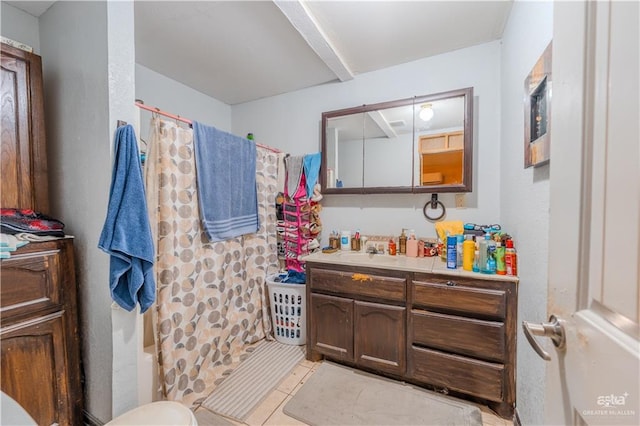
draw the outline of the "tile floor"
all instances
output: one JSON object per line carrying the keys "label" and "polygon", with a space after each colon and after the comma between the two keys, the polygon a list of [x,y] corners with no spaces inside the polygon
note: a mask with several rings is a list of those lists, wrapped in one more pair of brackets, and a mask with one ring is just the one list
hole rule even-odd
{"label": "tile floor", "polygon": [[[289,400],[314,372],[320,364],[304,360],[297,365],[289,376],[274,390],[266,398],[251,414],[243,424],[231,419],[223,419],[203,408],[199,408],[196,413],[200,426],[216,426],[222,424],[229,424],[239,426],[302,426],[306,424],[284,414],[283,408]],[[513,426],[513,422],[499,417],[486,406],[478,405],[482,413],[483,426]]]}

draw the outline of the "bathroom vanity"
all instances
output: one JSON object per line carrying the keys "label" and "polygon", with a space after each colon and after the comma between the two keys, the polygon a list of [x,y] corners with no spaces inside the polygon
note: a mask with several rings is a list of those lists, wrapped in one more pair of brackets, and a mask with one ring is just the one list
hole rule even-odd
{"label": "bathroom vanity", "polygon": [[339,252],[330,254],[318,253],[307,256],[307,359],[316,361],[325,358],[447,393],[485,403],[502,417],[512,418],[515,406],[515,369],[517,301],[517,277],[478,274],[460,270],[448,270],[440,258],[416,258],[349,252]]}

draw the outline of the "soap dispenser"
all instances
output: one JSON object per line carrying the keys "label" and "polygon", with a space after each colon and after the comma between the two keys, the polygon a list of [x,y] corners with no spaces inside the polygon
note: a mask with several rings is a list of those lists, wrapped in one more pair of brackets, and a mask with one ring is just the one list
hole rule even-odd
{"label": "soap dispenser", "polygon": [[415,236],[415,232],[413,230],[410,232],[410,236],[409,238],[406,242],[406,253],[407,257],[418,257],[418,241]]}
{"label": "soap dispenser", "polygon": [[399,254],[406,254],[407,245],[407,237],[405,231],[405,229],[402,229],[402,232],[399,238],[398,251]]}

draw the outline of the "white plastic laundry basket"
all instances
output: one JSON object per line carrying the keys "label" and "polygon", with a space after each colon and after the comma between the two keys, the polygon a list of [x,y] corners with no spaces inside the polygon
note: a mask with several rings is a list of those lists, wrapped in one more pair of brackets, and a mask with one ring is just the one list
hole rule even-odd
{"label": "white plastic laundry basket", "polygon": [[274,333],[276,340],[285,344],[298,345],[302,345],[306,343],[306,324],[305,320],[306,312],[306,284],[284,283],[275,281],[278,275],[268,276],[267,281]]}

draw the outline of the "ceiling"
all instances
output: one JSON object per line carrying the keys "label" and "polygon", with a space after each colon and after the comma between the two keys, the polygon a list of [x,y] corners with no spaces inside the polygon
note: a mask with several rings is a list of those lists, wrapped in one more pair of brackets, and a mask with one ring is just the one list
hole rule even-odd
{"label": "ceiling", "polygon": [[[135,5],[135,34],[136,62],[230,105],[241,103],[335,81],[347,81],[361,74],[454,50],[500,39],[511,8],[512,0],[498,1],[301,1],[297,0],[227,1],[137,1]],[[37,17],[55,2],[49,1],[6,1]]]}

